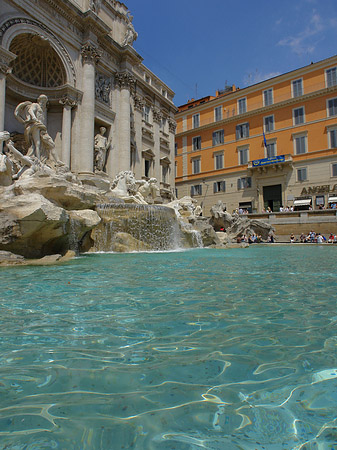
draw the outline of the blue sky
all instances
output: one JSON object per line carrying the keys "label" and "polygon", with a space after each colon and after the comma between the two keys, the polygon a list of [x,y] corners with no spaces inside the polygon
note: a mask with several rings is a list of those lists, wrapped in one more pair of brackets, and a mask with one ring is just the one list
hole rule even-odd
{"label": "blue sky", "polygon": [[233,84],[241,88],[337,54],[337,0],[157,0],[125,0],[124,2],[134,16],[133,23],[139,37],[134,43],[134,48],[144,59],[144,64],[166,83],[176,94],[174,101],[177,106],[185,103],[192,98],[214,95],[216,90]]}

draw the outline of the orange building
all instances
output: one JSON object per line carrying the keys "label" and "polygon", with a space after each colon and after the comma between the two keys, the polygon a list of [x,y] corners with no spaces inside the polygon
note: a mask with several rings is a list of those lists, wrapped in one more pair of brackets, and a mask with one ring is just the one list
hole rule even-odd
{"label": "orange building", "polygon": [[208,215],[210,207],[220,200],[225,204],[229,212],[240,208],[252,212],[260,212],[269,208],[275,212],[286,207],[298,209],[317,209],[337,203],[337,55],[330,58],[242,89],[232,86],[216,92],[215,96],[194,99],[179,107],[176,116],[177,123],[176,146],[176,188],[178,199],[188,194],[196,198],[203,208],[204,215]]}

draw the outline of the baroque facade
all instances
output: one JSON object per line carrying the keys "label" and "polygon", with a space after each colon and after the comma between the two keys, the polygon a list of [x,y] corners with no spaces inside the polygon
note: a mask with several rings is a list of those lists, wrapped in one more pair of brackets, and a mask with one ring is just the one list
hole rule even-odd
{"label": "baroque facade", "polygon": [[337,55],[324,60],[242,89],[234,86],[228,86],[214,96],[191,100],[187,104],[180,106],[177,114],[176,157],[176,187],[178,196],[191,195],[203,204],[204,212],[207,216],[211,206],[221,200],[230,212],[239,209],[260,213],[270,208],[274,213],[285,207],[300,209],[317,209],[326,208],[337,202]]}
{"label": "baroque facade", "polygon": [[13,116],[18,102],[35,101],[41,93],[48,97],[47,127],[48,131],[55,143],[57,156],[76,173],[88,177],[95,171],[95,138],[103,128],[108,143],[106,159],[100,166],[111,178],[121,171],[132,170],[137,178],[158,178],[162,200],[170,198],[174,185],[174,139],[176,124],[174,117],[173,91],[142,64],[142,57],[131,47],[137,36],[130,13],[124,4],[115,0],[2,0],[0,20],[0,129],[9,131],[17,147],[24,151],[23,126]]}

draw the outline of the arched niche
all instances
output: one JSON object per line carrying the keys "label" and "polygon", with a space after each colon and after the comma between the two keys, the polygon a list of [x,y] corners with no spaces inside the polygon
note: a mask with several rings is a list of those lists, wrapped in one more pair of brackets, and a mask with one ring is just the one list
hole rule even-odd
{"label": "arched niche", "polygon": [[[13,83],[13,89],[24,92],[28,86],[47,89],[52,91],[53,89],[60,90],[61,85],[67,85],[75,88],[76,84],[76,74],[73,62],[69,54],[60,39],[46,26],[36,21],[26,18],[13,18],[8,20],[0,26],[0,45],[4,48],[13,52],[17,57],[13,64],[13,74],[11,77],[17,81]],[[15,86],[22,80],[23,86]],[[44,79],[45,75],[49,75],[49,80]],[[29,55],[33,59],[29,64]],[[32,67],[34,61],[35,67]]]}

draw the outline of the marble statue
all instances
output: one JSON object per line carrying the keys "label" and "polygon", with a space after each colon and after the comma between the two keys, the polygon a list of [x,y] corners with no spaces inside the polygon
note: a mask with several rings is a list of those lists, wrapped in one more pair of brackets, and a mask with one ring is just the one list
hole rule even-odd
{"label": "marble statue", "polygon": [[103,171],[106,163],[107,154],[111,144],[111,141],[106,138],[108,137],[105,137],[106,129],[105,127],[100,127],[100,132],[95,136],[94,141],[94,165],[95,171]]}
{"label": "marble statue", "polygon": [[138,34],[135,30],[133,25],[132,23],[133,17],[128,11],[127,16],[127,30],[124,37],[123,44],[121,45],[125,46],[128,45],[132,45],[135,40],[137,39],[138,35]]}
{"label": "marble statue", "polygon": [[[0,153],[0,186],[8,186],[12,184],[12,176],[13,168],[10,160],[6,155],[1,152]],[[8,131],[3,131],[1,132],[0,133],[0,143],[1,143],[10,139],[10,135]]]}
{"label": "marble statue", "polygon": [[148,180],[141,180],[137,182],[139,186],[137,192],[139,194],[146,200],[150,197],[154,201],[157,196],[158,190],[157,183],[157,179],[155,178],[151,178],[147,181]]}
{"label": "marble statue", "polygon": [[46,109],[48,100],[47,96],[42,94],[38,97],[37,102],[32,102],[28,101],[20,103],[16,108],[14,114],[17,120],[24,125],[24,134],[26,141],[30,147],[28,152],[28,156],[34,156],[43,161],[51,160],[52,161],[57,162],[57,158],[55,152],[55,145],[47,130],[45,123],[46,121]]}
{"label": "marble statue", "polygon": [[95,13],[97,14],[99,11],[101,7],[101,4],[102,0],[90,0],[89,5],[90,9]]}

